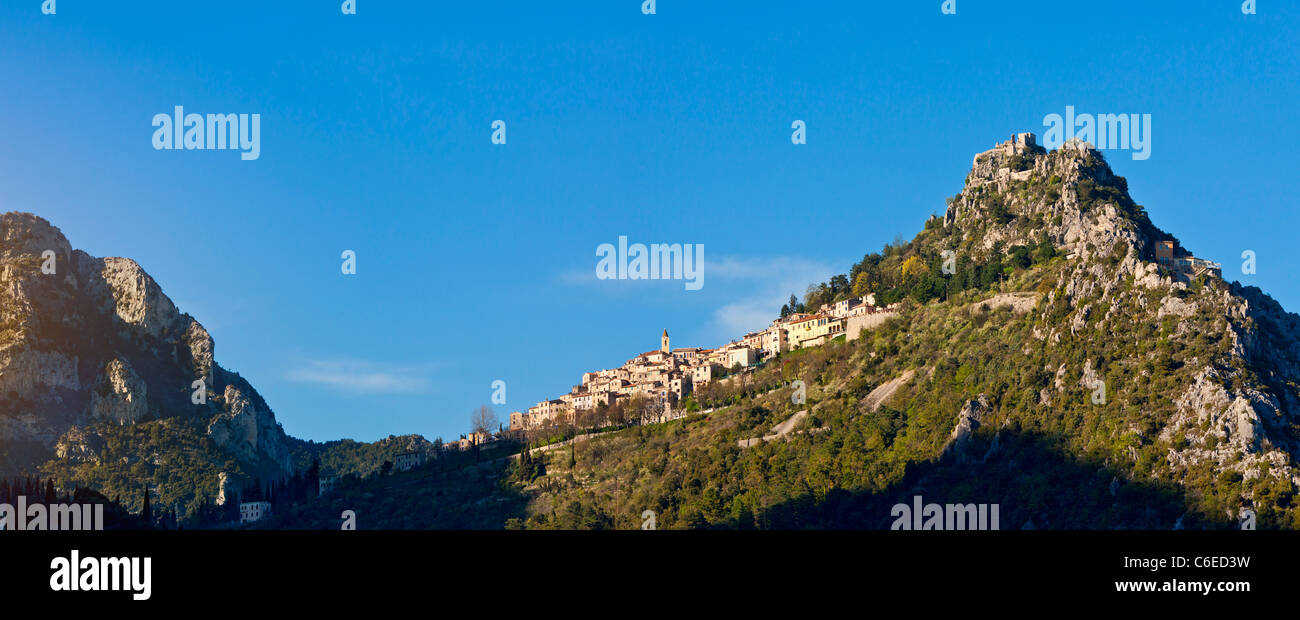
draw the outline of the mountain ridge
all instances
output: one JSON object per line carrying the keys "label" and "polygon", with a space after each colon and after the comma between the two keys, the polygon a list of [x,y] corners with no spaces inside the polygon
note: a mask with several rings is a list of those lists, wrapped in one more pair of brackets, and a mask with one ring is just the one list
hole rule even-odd
{"label": "mountain ridge", "polygon": [[[246,380],[216,363],[213,339],[196,319],[180,311],[142,267],[132,259],[116,257],[97,258],[73,248],[59,229],[35,214],[12,212],[0,215],[0,397],[0,434],[5,440],[0,465],[11,472],[32,472],[40,465],[60,459],[72,466],[99,462],[109,429],[163,422],[176,431],[193,432],[195,443],[206,437],[213,444],[205,449],[236,462],[245,478],[287,475],[294,470],[285,435],[266,402]],[[70,474],[65,483],[89,481]],[[164,472],[171,468],[166,462],[156,464]]]}
{"label": "mountain ridge", "polygon": [[[917,495],[1003,504],[1003,522],[1016,527],[1224,527],[1246,508],[1259,512],[1261,527],[1300,527],[1295,495],[1300,479],[1300,319],[1257,288],[1226,282],[1150,219],[1097,149],[1075,141],[1049,152],[1025,133],[975,156],[962,191],[912,239],[863,256],[847,273],[808,288],[801,309],[871,292],[883,304],[901,302],[899,316],[847,340],[792,352],[691,394],[708,412],[672,422],[615,431],[542,455],[543,467],[512,465],[511,481],[529,497],[526,509],[509,527],[579,527],[637,523],[642,510],[655,510],[661,527],[879,527],[889,504]],[[144,478],[159,488],[163,501],[197,506],[217,496],[217,470],[244,481],[284,475],[327,453],[364,476],[383,461],[378,445],[291,440],[249,382],[215,364],[212,339],[194,318],[181,313],[133,260],[91,257],[72,248],[58,230],[37,216],[11,213],[0,216],[0,436],[7,440],[0,467],[25,458],[58,480],[117,491]],[[792,430],[772,441],[748,442],[805,409]],[[807,384],[807,402],[794,407],[784,389],[796,378]],[[210,401],[198,407],[189,399],[194,380],[208,380]],[[1058,488],[1087,499],[1080,514],[1061,514],[1073,503]],[[427,450],[423,437],[401,436],[388,443]],[[903,376],[912,377],[875,403],[869,396]],[[46,249],[54,255],[55,273],[43,273]],[[34,445],[35,456],[12,452],[23,443]]]}
{"label": "mountain ridge", "polygon": [[[899,316],[857,339],[784,354],[768,365],[692,395],[713,413],[670,423],[665,431],[627,430],[581,444],[572,454],[547,463],[545,476],[521,479],[534,497],[519,527],[582,527],[586,524],[634,525],[641,510],[655,511],[661,527],[883,527],[890,503],[941,491],[946,501],[1003,503],[1004,522],[1014,527],[1231,527],[1243,509],[1259,512],[1261,527],[1300,527],[1296,502],[1300,382],[1300,319],[1258,289],[1224,281],[1216,264],[1195,260],[1174,236],[1156,226],[1095,148],[1076,140],[1050,152],[1035,144],[1033,134],[1017,134],[974,157],[963,190],[909,242],[888,244],[829,281],[810,286],[802,303],[793,298],[782,313],[814,308],[869,292],[881,303],[904,302]],[[791,433],[784,442],[749,442],[804,407],[818,433]],[[878,414],[862,408],[867,393],[915,370],[917,378],[896,392]],[[808,386],[807,405],[792,405],[780,386],[797,378]],[[1026,461],[1069,472],[1062,476],[1026,467]],[[997,301],[1014,292],[1016,304]]]}

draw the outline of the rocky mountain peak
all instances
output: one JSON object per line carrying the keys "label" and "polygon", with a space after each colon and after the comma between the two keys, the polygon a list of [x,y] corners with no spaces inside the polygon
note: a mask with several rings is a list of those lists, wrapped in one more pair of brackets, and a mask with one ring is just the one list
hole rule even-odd
{"label": "rocky mountain peak", "polygon": [[212,336],[192,316],[180,312],[154,279],[134,260],[117,257],[97,258],[73,249],[62,232],[41,217],[25,213],[0,214],[0,434],[8,446],[0,458],[0,470],[11,473],[29,472],[46,459],[66,455],[95,454],[97,424],[128,425],[167,419],[188,421],[203,429],[218,447],[248,465],[249,471],[269,476],[292,471],[287,440],[269,407],[245,380],[215,364]]}
{"label": "rocky mountain peak", "polygon": [[[1102,154],[1089,144],[1075,139],[1050,152],[1039,145],[1033,133],[1020,133],[975,156],[963,190],[950,200],[941,224],[955,238],[956,251],[981,256],[1016,245],[1032,245],[1048,241],[1068,254],[1086,260],[1114,258],[1122,263],[1120,273],[1129,275],[1144,267],[1138,261],[1153,259],[1156,242],[1168,240],[1177,245],[1177,240],[1154,226],[1143,208],[1130,198],[1126,179],[1113,173]],[[1184,255],[1189,253],[1177,246],[1176,253]]]}
{"label": "rocky mountain peak", "polygon": [[[1126,368],[1144,383],[1165,375],[1177,378],[1166,406],[1127,384],[1119,384],[1127,407],[1140,402],[1168,410],[1156,438],[1172,446],[1165,459],[1180,476],[1207,465],[1224,476],[1234,472],[1250,480],[1266,471],[1300,485],[1296,461],[1300,454],[1300,434],[1296,430],[1300,412],[1300,317],[1287,312],[1260,290],[1223,281],[1221,271],[1208,261],[1181,265],[1157,260],[1156,243],[1171,242],[1171,257],[1188,258],[1192,254],[1151,222],[1145,210],[1131,199],[1126,179],[1113,173],[1099,150],[1076,140],[1050,152],[1037,145],[1032,134],[1019,134],[976,156],[962,192],[950,200],[937,243],[978,259],[1019,246],[1049,242],[1067,256],[1038,287],[1044,299],[1037,311],[1033,336],[1050,348],[1066,341],[1098,350],[1115,347],[1144,352],[1139,356],[1112,358],[1112,367]],[[1058,391],[1063,375],[1077,376],[1079,389],[1116,390],[1114,375],[1106,382],[1090,359],[1077,366],[1056,368]],[[1136,326],[1145,329],[1145,340],[1135,340],[1126,332]],[[1053,403],[1054,389],[1045,389],[1040,400]]]}
{"label": "rocky mountain peak", "polygon": [[53,250],[60,258],[71,259],[72,248],[60,230],[52,225],[45,219],[30,213],[10,212],[0,215],[0,260],[9,260],[17,256],[29,254],[39,256],[46,250]]}

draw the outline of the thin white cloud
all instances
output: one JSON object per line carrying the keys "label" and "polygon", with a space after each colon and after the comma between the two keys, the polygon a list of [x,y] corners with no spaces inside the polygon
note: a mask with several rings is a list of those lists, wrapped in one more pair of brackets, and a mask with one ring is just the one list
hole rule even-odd
{"label": "thin white cloud", "polygon": [[[794,256],[777,256],[757,258],[724,256],[706,258],[703,268],[704,293],[707,298],[726,300],[713,314],[708,331],[710,335],[723,341],[738,338],[749,332],[764,328],[779,314],[780,307],[787,302],[792,293],[802,299],[808,285],[827,281],[833,274],[846,272],[847,262],[837,268],[830,263]],[[680,286],[680,282],[671,280],[626,280],[620,281],[600,280],[595,277],[593,258],[592,270],[562,272],[558,277],[560,283],[571,286],[600,287],[607,291],[625,293],[635,290],[647,294],[659,294],[658,286]],[[627,286],[608,286],[613,281]]]}
{"label": "thin white cloud", "polygon": [[829,263],[797,257],[775,257],[750,259],[729,257],[707,265],[709,277],[735,283],[728,286],[728,290],[739,290],[745,282],[750,284],[750,292],[735,296],[732,300],[715,311],[713,319],[717,329],[729,338],[737,338],[745,333],[766,327],[779,313],[780,307],[787,302],[790,294],[795,294],[802,298],[804,292],[810,284],[827,281],[837,271]]}
{"label": "thin white cloud", "polygon": [[423,393],[429,388],[428,374],[433,369],[432,365],[405,366],[375,363],[362,360],[348,359],[330,360],[309,360],[301,367],[289,371],[288,378],[293,381],[317,384],[343,391],[372,394]]}

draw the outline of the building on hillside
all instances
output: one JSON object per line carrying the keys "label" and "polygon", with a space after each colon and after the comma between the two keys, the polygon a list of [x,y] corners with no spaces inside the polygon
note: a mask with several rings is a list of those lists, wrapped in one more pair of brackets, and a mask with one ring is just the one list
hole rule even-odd
{"label": "building on hillside", "polygon": [[602,405],[609,406],[616,404],[619,398],[619,394],[616,392],[605,391],[592,394],[592,402],[593,408],[597,408]]}
{"label": "building on hillside", "polygon": [[832,320],[828,323],[826,340],[830,340],[845,334],[846,319],[842,318]]}
{"label": "building on hillside", "polygon": [[324,495],[332,491],[335,487],[337,478],[332,476],[327,477],[322,475],[318,480],[318,495]]}
{"label": "building on hillside", "polygon": [[732,368],[738,365],[742,367],[748,367],[757,363],[757,350],[746,346],[739,346],[728,351],[727,367]]}
{"label": "building on hillside", "polygon": [[535,427],[548,423],[561,421],[561,418],[565,416],[569,409],[561,399],[552,399],[540,402],[529,408],[528,415],[528,421]]}
{"label": "building on hillside", "polygon": [[693,387],[691,375],[687,374],[683,374],[674,378],[669,381],[669,391],[674,394],[679,402],[691,393]]}
{"label": "building on hillside", "polygon": [[814,315],[810,313],[792,313],[786,317],[783,322],[787,326],[797,321],[804,320]]}
{"label": "building on hillside", "polygon": [[720,366],[715,364],[704,364],[691,369],[692,386],[694,387],[706,385],[712,381],[719,370]]}
{"label": "building on hillside", "polygon": [[672,356],[677,360],[685,363],[689,363],[699,358],[701,353],[702,349],[698,347],[689,347],[687,348],[680,348],[672,350]]}
{"label": "building on hillside", "polygon": [[610,393],[620,393],[625,391],[633,384],[627,379],[615,379],[606,383],[600,391]]}
{"label": "building on hillside", "polygon": [[1171,263],[1174,257],[1174,241],[1164,240],[1166,241],[1158,241],[1156,247],[1156,259],[1158,263],[1163,264]]}
{"label": "building on hillside", "polygon": [[663,384],[656,382],[644,382],[635,384],[632,394],[642,396],[643,398],[657,400],[667,392]]}
{"label": "building on hillside", "polygon": [[874,294],[869,294],[855,299],[857,303],[850,304],[849,308],[842,318],[864,315],[876,311],[876,304]]}
{"label": "building on hillside", "polygon": [[422,463],[422,453],[412,451],[399,454],[395,456],[393,463],[394,467],[400,471],[408,471]]}
{"label": "building on hillside", "polygon": [[661,347],[660,352],[666,355],[671,355],[670,340],[667,330],[665,329],[661,337]]}
{"label": "building on hillside", "polygon": [[1032,151],[1037,149],[1036,140],[1036,135],[1031,132],[1022,132],[1013,134],[1011,140],[1002,144],[1002,148],[1005,155],[1011,155],[1028,151]]}
{"label": "building on hillside", "polygon": [[514,411],[509,414],[509,429],[512,431],[525,430],[524,424],[525,414],[518,411]]}
{"label": "building on hillside", "polygon": [[270,502],[260,501],[254,502],[242,502],[240,505],[240,523],[253,523],[271,517],[271,506]]}
{"label": "building on hillside", "polygon": [[854,297],[836,302],[830,306],[825,314],[829,315],[833,318],[846,318],[850,316],[866,313],[869,309],[875,305],[874,294],[869,294],[861,297]]}
{"label": "building on hillside", "polygon": [[729,368],[729,353],[730,349],[724,346],[711,350],[707,359],[707,363]]}
{"label": "building on hillside", "polygon": [[1222,265],[1219,263],[1194,257],[1182,257],[1173,259],[1173,267],[1190,277],[1194,277],[1202,275],[1210,275],[1216,278],[1222,279]]}
{"label": "building on hillside", "polygon": [[777,326],[773,326],[764,332],[762,347],[765,354],[769,357],[773,357],[789,351],[789,342],[787,330],[783,327]]}
{"label": "building on hillside", "polygon": [[789,334],[791,348],[801,348],[823,344],[827,341],[844,332],[844,320],[830,317],[826,315],[817,314],[790,323]]}
{"label": "building on hillside", "polygon": [[1157,241],[1156,248],[1156,261],[1161,265],[1189,278],[1205,274],[1211,275],[1222,280],[1221,264],[1191,256],[1179,257],[1175,256],[1174,242],[1170,240]]}

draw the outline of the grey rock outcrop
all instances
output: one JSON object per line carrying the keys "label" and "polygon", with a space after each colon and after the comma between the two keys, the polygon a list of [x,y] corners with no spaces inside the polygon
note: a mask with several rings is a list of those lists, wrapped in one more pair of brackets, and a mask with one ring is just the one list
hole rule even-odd
{"label": "grey rock outcrop", "polygon": [[[154,279],[133,260],[115,257],[97,258],[73,249],[59,230],[40,217],[24,213],[0,214],[0,440],[13,447],[7,457],[0,457],[0,473],[30,472],[47,458],[94,459],[100,442],[91,430],[97,422],[124,425],[165,418],[185,418],[203,426],[219,447],[267,477],[292,471],[287,438],[266,403],[246,381],[216,364],[212,336],[192,317],[179,311]],[[201,377],[215,396],[200,404],[191,403],[191,383]]]}
{"label": "grey rock outcrop", "polygon": [[114,358],[107,364],[101,381],[91,393],[90,412],[92,419],[106,420],[121,424],[135,423],[144,419],[148,409],[148,386],[131,367],[128,363],[118,358]]}
{"label": "grey rock outcrop", "polygon": [[985,418],[992,410],[990,403],[986,395],[980,394],[974,399],[966,402],[958,414],[958,420],[943,450],[943,457],[953,456],[960,462],[966,462],[974,460],[969,454],[969,450],[972,436],[981,425],[986,422]]}
{"label": "grey rock outcrop", "polygon": [[[1257,288],[1222,282],[1214,271],[1193,273],[1156,263],[1156,242],[1172,242],[1175,257],[1191,256],[1172,236],[1156,227],[1129,195],[1127,181],[1112,172],[1101,153],[1088,144],[1073,141],[1051,153],[1018,136],[976,156],[963,191],[951,199],[943,218],[943,244],[978,263],[1015,245],[1035,246],[1046,241],[1066,256],[1052,280],[1038,285],[1044,297],[1035,310],[1032,337],[1046,348],[1125,335],[1126,348],[1114,356],[1046,367],[1051,383],[1037,389],[1036,402],[1047,407],[1088,393],[1106,381],[1106,396],[1127,390],[1123,403],[1091,402],[1098,407],[1149,409],[1158,412],[1147,428],[1131,423],[1116,433],[1135,438],[1127,454],[1136,455],[1136,445],[1154,440],[1169,446],[1165,460],[1176,479],[1208,464],[1216,473],[1236,472],[1247,480],[1264,473],[1300,485],[1300,328],[1300,316],[1288,312]],[[969,436],[979,418],[968,405],[946,450],[955,452],[958,436]],[[1161,393],[1132,395],[1133,380],[1145,386],[1168,376]]]}
{"label": "grey rock outcrop", "polygon": [[220,400],[222,404],[221,410],[209,423],[208,432],[215,442],[246,462],[255,462],[259,459],[266,459],[288,472],[292,470],[292,461],[282,430],[268,407],[256,394],[246,395],[235,385],[226,385]]}

